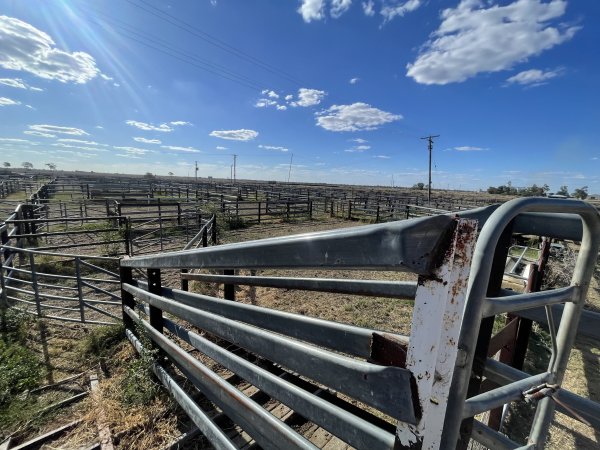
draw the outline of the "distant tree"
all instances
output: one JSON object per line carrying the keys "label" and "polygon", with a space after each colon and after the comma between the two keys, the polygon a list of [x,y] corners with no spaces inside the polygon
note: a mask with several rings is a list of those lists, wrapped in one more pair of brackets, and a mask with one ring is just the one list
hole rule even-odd
{"label": "distant tree", "polygon": [[587,198],[588,196],[588,191],[587,193],[588,187],[589,186],[583,186],[583,187],[575,189],[573,195],[575,198],[582,199],[582,200]]}
{"label": "distant tree", "polygon": [[20,165],[27,170],[33,169],[32,168],[34,167],[32,163],[30,162],[24,162]]}
{"label": "distant tree", "polygon": [[558,191],[555,193],[558,195],[563,195],[568,197],[570,195],[568,189],[569,188],[565,185],[562,185]]}
{"label": "distant tree", "polygon": [[168,172],[169,177],[170,176],[173,176],[175,174],[172,172]]}
{"label": "distant tree", "polygon": [[54,163],[46,163],[45,166],[46,166],[51,170],[56,170],[57,165]]}
{"label": "distant tree", "polygon": [[9,168],[11,167],[11,163],[9,162],[4,162],[3,165],[5,168]]}
{"label": "distant tree", "polygon": [[150,172],[146,172],[144,176],[144,177],[148,179],[152,179],[155,178],[155,175]]}
{"label": "distant tree", "polygon": [[425,186],[426,185],[422,182],[420,182],[413,185],[413,189],[423,190]]}

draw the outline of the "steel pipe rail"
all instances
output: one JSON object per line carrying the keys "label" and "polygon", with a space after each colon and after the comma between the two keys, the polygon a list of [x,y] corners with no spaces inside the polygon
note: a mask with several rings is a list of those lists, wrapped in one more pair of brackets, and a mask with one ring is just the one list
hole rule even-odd
{"label": "steel pipe rail", "polygon": [[489,297],[485,298],[485,304],[483,312],[483,317],[487,317],[492,316],[506,312],[516,312],[528,309],[550,305],[568,302],[578,294],[579,286],[568,286],[568,287],[553,289],[553,290],[530,293],[511,295],[507,298],[497,297]]}
{"label": "steel pipe rail", "polygon": [[[566,217],[561,213],[570,213],[579,217],[581,247],[571,284],[579,288],[573,294],[572,301],[566,304],[557,336],[558,353],[548,381],[554,384],[560,384],[565,371],[570,351],[577,333],[578,323],[585,297],[594,269],[600,244],[600,216],[595,208],[583,201],[552,199],[526,198],[509,201],[497,208],[487,219],[482,229],[476,246],[468,288],[468,298],[463,321],[470,326],[462,327],[459,342],[459,347],[469,355],[464,365],[457,366],[450,395],[442,442],[443,448],[453,448],[458,441],[460,425],[464,416],[462,413],[472,369],[475,349],[481,321],[484,316],[486,305],[486,291],[489,283],[494,251],[502,233],[511,221],[516,221],[512,232],[525,230],[553,237],[578,231],[571,216]],[[539,402],[531,433],[530,442],[535,443],[544,442],[555,405],[547,398]],[[568,227],[564,227],[564,220],[570,221]],[[525,222],[525,216],[530,220]]]}
{"label": "steel pipe rail", "polygon": [[[225,302],[221,299],[170,288],[161,287],[161,295],[184,305],[195,307],[214,314],[218,314],[229,319],[241,321],[317,345],[340,351],[361,358],[372,359],[378,342],[398,347],[405,347],[409,341],[408,337],[404,336],[311,317],[237,302]],[[147,290],[147,283],[135,280],[134,284],[143,289]]]}
{"label": "steel pipe rail", "polygon": [[391,366],[380,366],[364,362],[321,349],[315,346],[291,339],[236,321],[164,298],[128,284],[121,286],[125,291],[159,309],[184,318],[189,322],[217,336],[298,372],[303,373],[315,380],[376,408],[389,415],[407,423],[416,423],[416,418],[412,397],[411,374],[409,370]]}
{"label": "steel pipe rail", "polygon": [[347,280],[316,278],[299,278],[255,276],[239,276],[187,273],[181,273],[181,279],[210,282],[242,285],[304,290],[357,295],[409,299],[414,299],[417,288],[417,282],[397,282],[374,280]]}
{"label": "steel pipe rail", "polygon": [[427,218],[355,228],[268,239],[258,241],[223,245],[195,250],[174,252],[162,255],[144,256],[123,259],[121,263],[122,267],[187,268],[221,269],[242,268],[254,269],[277,268],[357,268],[368,268],[376,270],[403,270],[425,275],[431,273],[439,258],[440,247],[452,230],[454,222],[449,216],[437,216]]}
{"label": "steel pipe rail", "polygon": [[203,365],[156,330],[131,309],[125,305],[124,312],[133,320],[141,325],[152,340],[157,344],[194,384],[212,401],[220,406],[226,414],[247,430],[262,447],[277,450],[281,448],[317,450],[315,446],[271,414]]}

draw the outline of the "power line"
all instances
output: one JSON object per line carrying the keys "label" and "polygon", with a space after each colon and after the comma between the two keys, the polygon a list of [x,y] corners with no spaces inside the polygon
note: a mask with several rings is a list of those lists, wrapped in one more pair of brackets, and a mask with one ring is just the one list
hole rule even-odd
{"label": "power line", "polygon": [[[112,29],[126,38],[141,44],[193,66],[242,85],[251,89],[259,91],[263,90],[264,86],[252,79],[232,71],[225,67],[203,59],[197,56],[180,50],[174,47],[164,40],[158,39],[135,28],[124,22],[97,11],[95,12],[104,17],[100,20],[109,24]],[[101,26],[105,26],[102,22],[92,21]],[[165,48],[156,47],[160,46]]]}
{"label": "power line", "polygon": [[124,0],[129,4],[138,8],[172,25],[197,37],[202,40],[235,56],[262,68],[262,69],[286,79],[290,82],[297,85],[302,85],[302,82],[296,79],[291,75],[282,70],[224,42],[197,27],[186,22],[141,0],[139,0],[142,5],[130,0]]}
{"label": "power line", "polygon": [[431,203],[431,187],[432,183],[431,178],[431,169],[432,155],[433,143],[433,139],[438,137],[441,135],[430,135],[425,137],[421,137],[421,139],[427,139],[428,141],[429,159],[429,172],[428,193],[428,203]]}

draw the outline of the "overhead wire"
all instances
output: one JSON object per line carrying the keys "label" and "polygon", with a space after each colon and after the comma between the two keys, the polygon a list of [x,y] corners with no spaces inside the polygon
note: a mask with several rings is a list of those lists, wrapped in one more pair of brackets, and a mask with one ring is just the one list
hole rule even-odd
{"label": "overhead wire", "polygon": [[250,63],[256,65],[269,72],[277,75],[296,85],[302,85],[303,83],[290,74],[245,52],[215,37],[196,26],[188,23],[181,19],[148,3],[147,1],[139,0],[139,3],[132,0],[124,0],[129,4],[142,10],[156,17],[161,20],[165,21],[178,28],[189,33],[210,44],[218,48]]}

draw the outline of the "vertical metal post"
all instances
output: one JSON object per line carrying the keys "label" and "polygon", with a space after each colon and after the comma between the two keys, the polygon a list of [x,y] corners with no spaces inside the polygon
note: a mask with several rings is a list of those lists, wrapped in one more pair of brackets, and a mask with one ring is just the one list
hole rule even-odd
{"label": "vertical metal post", "polygon": [[217,245],[217,223],[216,216],[214,213],[210,220],[211,220],[212,223],[211,228],[211,241],[212,245]]}
{"label": "vertical metal post", "polygon": [[470,269],[470,264],[476,240],[477,228],[476,221],[462,219],[458,221],[441,266],[429,277],[420,276],[415,298],[410,337],[405,367],[412,372],[417,391],[416,396],[418,422],[415,426],[399,421],[396,432],[396,448],[425,449],[445,448],[440,446],[450,389],[456,362],[459,357],[458,339],[466,297],[466,285]]}
{"label": "vertical metal post", "polygon": [[[148,291],[153,294],[162,295],[161,277],[161,273],[160,269],[147,268],[148,284]],[[163,332],[163,321],[162,310],[152,305],[149,305],[149,317],[151,326],[156,329],[161,333]]]}
{"label": "vertical metal post", "polygon": [[[189,280],[181,278],[181,290],[185,291],[189,291]],[[181,269],[181,275],[186,274],[188,273],[188,269]]]}
{"label": "vertical metal post", "polygon": [[[119,270],[120,274],[121,288],[121,294],[122,306],[125,307],[126,306],[132,309],[135,309],[135,301],[133,295],[123,289],[123,285],[127,284],[131,284],[133,280],[132,272],[132,268],[120,266]],[[134,323],[130,317],[123,311],[123,321],[126,328],[133,332],[135,331]]]}
{"label": "vertical metal post", "polygon": [[79,257],[75,257],[75,267],[78,295],[80,311],[80,319],[82,323],[85,323],[85,316],[84,309],[85,305],[84,303],[82,283],[81,276],[81,266]]}
{"label": "vertical metal post", "polygon": [[[224,298],[227,300],[235,301],[235,285],[231,284],[224,284]],[[224,275],[228,275],[233,276],[236,272],[232,269],[225,269],[223,272]]]}
{"label": "vertical metal post", "polygon": [[40,301],[39,290],[38,286],[37,275],[35,267],[35,255],[32,251],[29,255],[29,259],[31,276],[32,288],[34,292],[35,303],[38,317],[42,317],[42,313]]}
{"label": "vertical metal post", "polygon": [[258,222],[260,225],[261,219],[261,203],[259,200],[258,205]]}

